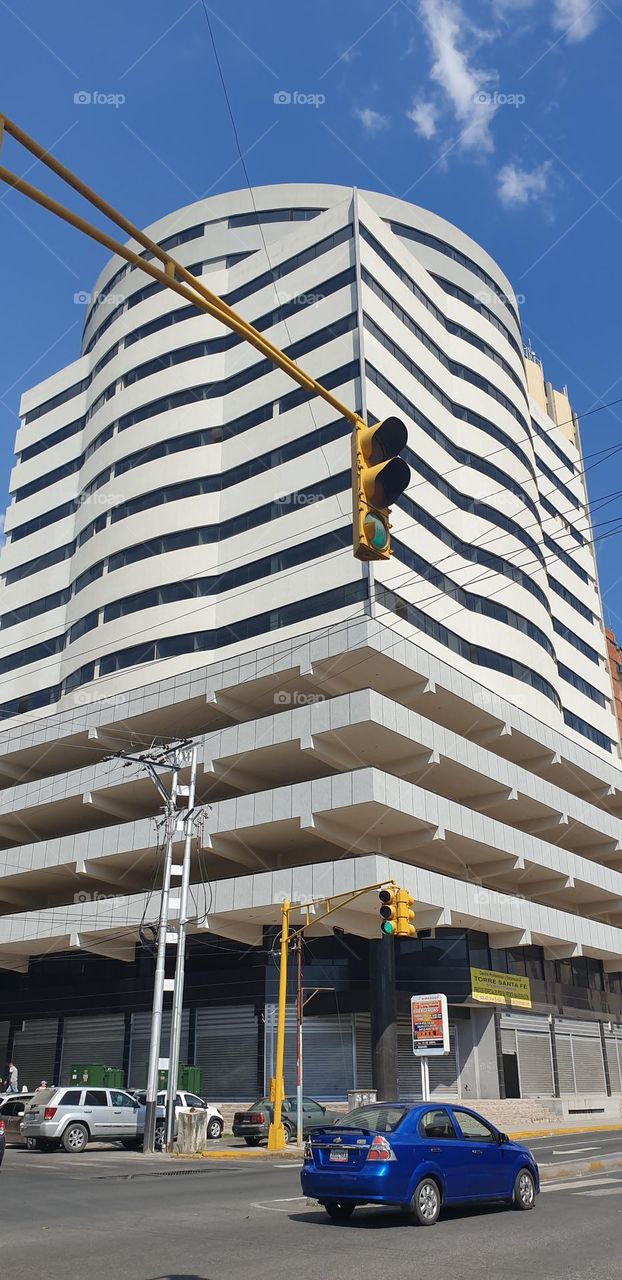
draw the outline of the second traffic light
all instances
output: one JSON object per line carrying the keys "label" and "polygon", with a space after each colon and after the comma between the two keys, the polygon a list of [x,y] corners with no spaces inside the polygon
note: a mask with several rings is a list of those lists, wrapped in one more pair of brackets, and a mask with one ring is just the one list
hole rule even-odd
{"label": "second traffic light", "polygon": [[414,906],[414,899],[407,891],[400,889],[396,893],[397,907],[397,935],[401,937],[416,937],[415,917]]}
{"label": "second traffic light", "polygon": [[361,421],[354,426],[352,436],[353,538],[353,552],[358,559],[366,561],[388,560],[391,556],[389,509],[407,488],[410,480],[410,468],[404,459],[398,456],[407,444],[408,433],[404,423],[399,417],[391,416],[369,428]]}

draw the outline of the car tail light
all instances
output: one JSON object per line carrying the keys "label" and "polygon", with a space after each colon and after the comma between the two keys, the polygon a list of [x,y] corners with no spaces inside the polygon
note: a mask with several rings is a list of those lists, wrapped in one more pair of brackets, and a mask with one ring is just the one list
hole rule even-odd
{"label": "car tail light", "polygon": [[265,1113],[261,1112],[255,1113],[250,1113],[247,1118],[249,1123],[254,1124],[263,1124],[266,1122],[266,1118]]}
{"label": "car tail light", "polygon": [[4,1134],[5,1125],[3,1120],[0,1120],[0,1135]]}
{"label": "car tail light", "polygon": [[388,1162],[396,1159],[395,1154],[388,1140],[380,1135],[375,1135],[370,1146],[367,1157],[367,1161],[382,1162]]}
{"label": "car tail light", "polygon": [[43,1117],[44,1121],[49,1121],[53,1119],[56,1113],[57,1109],[56,1107],[46,1107],[44,1111],[44,1115]]}
{"label": "car tail light", "polygon": [[304,1145],[303,1154],[303,1162],[308,1163],[313,1161],[313,1153],[311,1143],[309,1140],[306,1140]]}

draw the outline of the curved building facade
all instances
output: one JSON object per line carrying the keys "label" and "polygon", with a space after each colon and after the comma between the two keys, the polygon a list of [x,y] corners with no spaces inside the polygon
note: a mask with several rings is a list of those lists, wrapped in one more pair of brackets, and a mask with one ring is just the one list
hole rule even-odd
{"label": "curved building facade", "polygon": [[[349,429],[324,402],[311,399],[235,335],[120,259],[112,259],[97,280],[85,318],[81,358],[24,397],[3,558],[3,716],[45,706],[61,708],[95,683],[110,696],[151,678],[202,665],[209,653],[251,648],[276,630],[286,636],[364,613],[369,592],[364,570],[350,555]],[[257,192],[255,215],[248,192],[230,193],[190,205],[149,227],[149,234],[345,401],[373,418],[397,410],[408,424],[412,485],[394,515],[395,561],[377,571],[377,608],[418,636],[421,644],[550,723],[610,751],[615,732],[581,459],[571,415],[560,429],[529,393],[517,305],[509,281],[485,252],[456,228],[425,210],[388,197],[325,186],[266,187]]]}
{"label": "curved building facade", "polygon": [[[396,948],[401,1092],[417,1096],[408,1023],[410,993],[445,990],[450,1004],[451,1054],[433,1069],[435,1096],[573,1098],[572,1111],[603,1109],[622,1092],[622,775],[580,441],[567,396],[549,386],[533,353],[524,351],[516,296],[501,269],[477,243],[433,213],[385,195],[303,183],[228,193],[189,205],[148,227],[149,235],[369,422],[397,412],[407,424],[410,486],[393,510],[391,563],[365,567],[352,556],[350,426],[222,326],[117,257],[106,263],[87,305],[80,356],[23,397],[0,571],[0,995],[0,1048],[23,1068],[20,1080],[66,1078],[71,1063],[95,1052],[137,1087],[144,1085],[152,963],[143,927],[158,919],[159,795],[139,769],[129,771],[114,752],[190,736],[199,746],[197,797],[210,808],[195,862],[183,1059],[204,1067],[204,1091],[215,1099],[255,1097],[271,1074],[275,989],[269,954],[283,898],[331,897],[392,879],[413,894],[419,935]],[[308,987],[323,991],[305,1015],[305,1091],[335,1098],[369,1083],[379,903],[373,893],[351,903],[338,922],[351,936],[348,952],[321,922],[308,943]],[[527,984],[530,1013],[507,1006],[515,977]]]}

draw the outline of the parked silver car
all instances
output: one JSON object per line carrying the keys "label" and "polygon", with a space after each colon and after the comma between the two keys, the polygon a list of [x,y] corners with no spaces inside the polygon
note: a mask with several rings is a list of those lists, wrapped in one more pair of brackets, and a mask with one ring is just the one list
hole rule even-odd
{"label": "parked silver car", "polygon": [[0,1102],[0,1120],[4,1121],[5,1140],[7,1146],[22,1146],[27,1144],[22,1132],[22,1123],[26,1108],[34,1096],[33,1093],[15,1093],[4,1096]]}
{"label": "parked silver car", "polygon": [[52,1150],[62,1146],[69,1154],[81,1152],[89,1141],[104,1142],[120,1142],[130,1149],[141,1145],[144,1120],[144,1112],[137,1100],[123,1089],[54,1087],[38,1090],[28,1105],[21,1123],[23,1139],[31,1146],[31,1138],[40,1150]]}

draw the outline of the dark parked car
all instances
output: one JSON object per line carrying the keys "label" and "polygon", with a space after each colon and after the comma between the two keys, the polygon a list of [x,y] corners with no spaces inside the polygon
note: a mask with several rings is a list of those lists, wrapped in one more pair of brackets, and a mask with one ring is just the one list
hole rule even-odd
{"label": "dark parked car", "polygon": [[520,1210],[533,1210],[539,1190],[539,1169],[528,1148],[512,1141],[477,1113],[460,1106],[382,1102],[363,1107],[341,1117],[335,1125],[314,1133],[306,1145],[301,1176],[302,1193],[319,1201],[333,1220],[347,1220],[359,1204],[400,1206],[415,1224],[434,1225],[444,1205],[499,1200]]}
{"label": "dark parked car", "polygon": [[[266,1098],[260,1098],[244,1112],[236,1112],[233,1119],[232,1132],[235,1137],[243,1137],[248,1146],[258,1146],[262,1139],[267,1139],[269,1126],[272,1121],[273,1110],[272,1103]],[[338,1118],[338,1114],[329,1112],[326,1108],[312,1098],[303,1096],[303,1136],[307,1137],[314,1130],[324,1126],[333,1124]],[[286,1096],[283,1101],[282,1118],[286,1143],[295,1141],[297,1125],[296,1096]]]}

